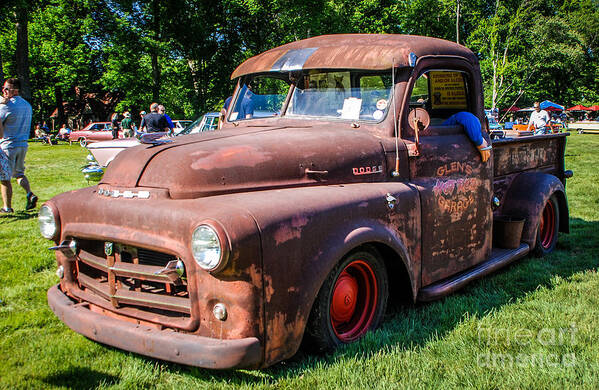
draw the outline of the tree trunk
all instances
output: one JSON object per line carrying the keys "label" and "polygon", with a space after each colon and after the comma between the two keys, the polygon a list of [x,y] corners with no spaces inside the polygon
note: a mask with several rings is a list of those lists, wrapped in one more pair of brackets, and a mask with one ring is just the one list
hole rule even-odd
{"label": "tree trunk", "polygon": [[28,14],[26,4],[22,4],[17,7],[15,15],[16,17],[16,30],[17,34],[16,45],[16,55],[17,75],[21,82],[21,86],[20,95],[25,99],[29,101],[31,100],[30,76],[28,55]]}
{"label": "tree trunk", "polygon": [[66,119],[64,110],[63,99],[63,94],[61,89],[59,86],[55,85],[54,94],[55,92],[55,100],[57,108],[57,120],[59,125],[62,126],[63,123],[66,123]]}
{"label": "tree trunk", "polygon": [[459,29],[459,25],[460,21],[459,22],[460,16],[460,0],[457,0],[456,11],[456,43],[460,44],[459,43],[460,39]]}
{"label": "tree trunk", "polygon": [[3,65],[1,53],[0,51],[0,85],[3,85],[4,81]]}
{"label": "tree trunk", "polygon": [[161,78],[161,74],[158,62],[158,54],[154,49],[151,53],[152,78],[152,96],[154,102],[159,102],[160,98]]}
{"label": "tree trunk", "polygon": [[[160,97],[161,81],[161,72],[159,67],[158,58],[158,45],[157,45],[151,49],[152,82],[153,80],[152,90],[153,102],[159,102]],[[154,38],[155,41],[160,42],[161,38],[160,29],[160,14],[159,16],[160,9],[158,0],[152,0],[152,26]]]}
{"label": "tree trunk", "polygon": [[192,81],[193,85],[194,95],[194,109],[197,110],[204,107],[199,107],[204,103],[201,99],[202,93],[202,79],[201,74],[202,72],[199,65],[197,60],[191,59],[187,60],[188,67]]}

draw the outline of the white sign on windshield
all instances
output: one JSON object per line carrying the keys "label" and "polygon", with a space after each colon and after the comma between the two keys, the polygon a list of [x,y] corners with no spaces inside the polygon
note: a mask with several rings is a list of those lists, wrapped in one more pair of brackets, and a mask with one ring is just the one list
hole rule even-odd
{"label": "white sign on windshield", "polygon": [[358,120],[359,118],[362,103],[362,99],[357,98],[353,97],[345,98],[342,111],[341,118],[345,119]]}

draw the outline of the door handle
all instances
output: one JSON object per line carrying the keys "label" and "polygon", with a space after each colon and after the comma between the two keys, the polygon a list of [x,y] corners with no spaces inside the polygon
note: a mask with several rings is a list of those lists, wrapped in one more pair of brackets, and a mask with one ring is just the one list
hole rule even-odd
{"label": "door handle", "polygon": [[328,171],[326,170],[317,170],[305,169],[305,174],[308,175],[312,174],[319,175],[327,175],[328,173]]}

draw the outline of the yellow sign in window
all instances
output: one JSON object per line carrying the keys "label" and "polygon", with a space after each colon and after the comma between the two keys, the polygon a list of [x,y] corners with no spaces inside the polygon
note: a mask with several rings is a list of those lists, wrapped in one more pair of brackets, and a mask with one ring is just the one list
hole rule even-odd
{"label": "yellow sign in window", "polygon": [[429,74],[431,97],[431,105],[432,109],[467,109],[467,100],[464,76],[462,72],[435,71],[431,71]]}

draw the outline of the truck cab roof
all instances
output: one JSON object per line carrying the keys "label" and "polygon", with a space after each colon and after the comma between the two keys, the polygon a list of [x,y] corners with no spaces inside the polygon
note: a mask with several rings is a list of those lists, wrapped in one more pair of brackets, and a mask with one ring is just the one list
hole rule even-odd
{"label": "truck cab roof", "polygon": [[478,62],[477,58],[471,50],[459,44],[435,38],[411,35],[373,34],[334,34],[315,37],[289,43],[270,50],[246,60],[232,74],[231,79],[254,73],[275,72],[316,69],[346,69],[379,70],[389,69],[393,66],[398,67],[412,66],[411,53],[418,58],[425,56],[454,56],[461,57],[473,63]]}

